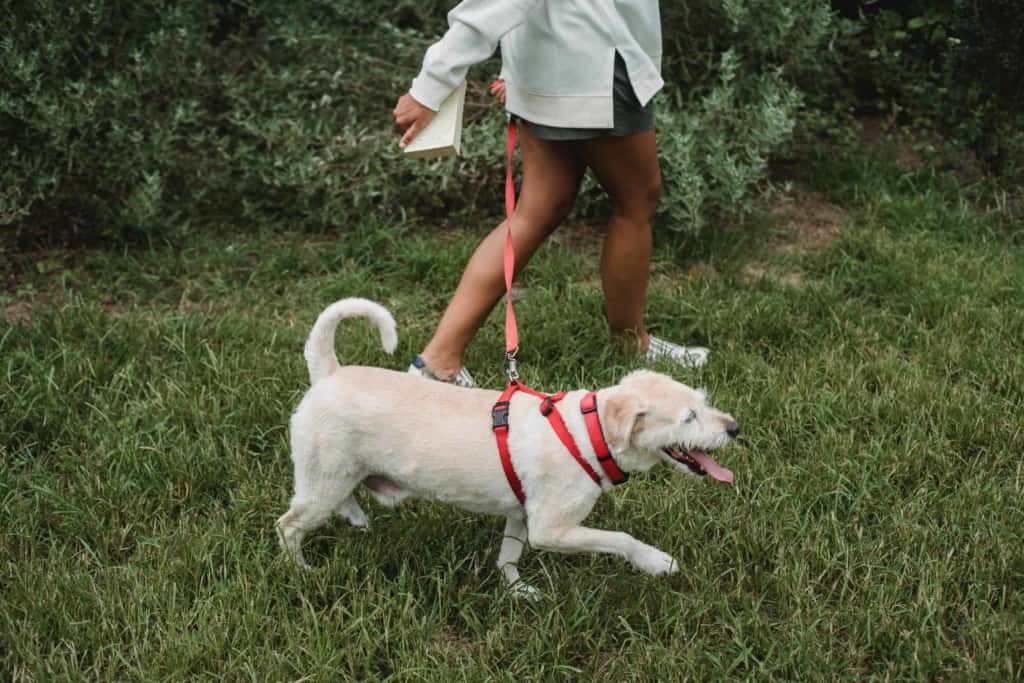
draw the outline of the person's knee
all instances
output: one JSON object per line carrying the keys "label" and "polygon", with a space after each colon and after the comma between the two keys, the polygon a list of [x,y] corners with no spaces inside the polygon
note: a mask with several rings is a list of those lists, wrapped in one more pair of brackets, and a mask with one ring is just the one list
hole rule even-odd
{"label": "person's knee", "polygon": [[662,191],[662,180],[659,172],[650,178],[644,183],[637,186],[629,195],[613,199],[613,210],[619,215],[640,223],[649,223],[655,215]]}
{"label": "person's knee", "polygon": [[662,180],[660,172],[654,174],[644,186],[642,193],[642,203],[644,208],[649,214],[649,218],[653,218],[656,211],[661,196],[662,188]]}
{"label": "person's knee", "polygon": [[656,211],[662,192],[662,178],[659,170],[651,180],[647,187],[645,194],[651,210],[652,214]]}

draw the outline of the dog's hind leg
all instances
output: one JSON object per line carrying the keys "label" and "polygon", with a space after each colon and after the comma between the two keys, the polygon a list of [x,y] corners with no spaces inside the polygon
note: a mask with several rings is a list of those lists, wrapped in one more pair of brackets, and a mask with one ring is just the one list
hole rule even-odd
{"label": "dog's hind leg", "polygon": [[340,502],[336,509],[336,513],[348,520],[351,525],[361,530],[368,530],[369,526],[369,521],[365,513],[355,499],[354,495],[350,495]]}
{"label": "dog's hind leg", "polygon": [[335,479],[330,482],[330,486],[319,485],[315,491],[304,490],[298,486],[288,511],[278,519],[277,524],[279,539],[283,548],[302,566],[308,567],[304,559],[301,546],[305,536],[322,526],[335,514],[339,514],[347,518],[353,526],[364,527],[368,524],[367,518],[352,496],[352,492],[358,484],[357,480],[341,481]]}
{"label": "dog's hind leg", "polygon": [[497,566],[506,580],[513,594],[522,597],[532,598],[537,596],[537,590],[531,586],[521,581],[517,565],[525,546],[527,537],[526,526],[522,518],[509,516],[506,521],[503,538],[497,561]]}
{"label": "dog's hind leg", "polygon": [[317,501],[308,499],[300,499],[297,495],[293,499],[288,511],[277,520],[276,527],[280,544],[298,564],[305,568],[309,567],[304,558],[302,550],[302,543],[306,535],[319,527],[330,518],[332,511],[330,505],[326,508]]}
{"label": "dog's hind leg", "polygon": [[301,566],[307,566],[304,560],[301,546],[306,535],[320,527],[336,513],[344,515],[354,524],[360,521],[366,523],[365,515],[352,498],[353,491],[362,478],[350,461],[339,455],[327,458],[322,457],[322,452],[337,453],[343,452],[343,444],[332,444],[327,448],[297,435],[301,433],[296,430],[292,439],[293,457],[295,464],[295,491],[289,510],[277,521],[277,529],[281,545]]}

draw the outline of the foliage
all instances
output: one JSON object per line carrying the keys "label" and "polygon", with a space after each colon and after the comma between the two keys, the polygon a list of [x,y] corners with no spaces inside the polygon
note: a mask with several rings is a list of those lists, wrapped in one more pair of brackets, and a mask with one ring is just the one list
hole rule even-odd
{"label": "foliage", "polygon": [[[29,226],[66,223],[82,232],[121,237],[139,231],[155,237],[178,225],[218,222],[267,222],[339,225],[393,198],[379,186],[367,192],[352,191],[364,174],[384,175],[372,129],[386,127],[384,93],[395,92],[426,42],[386,23],[374,22],[375,36],[364,33],[366,20],[353,6],[333,2],[281,4],[139,2],[127,9],[118,1],[60,2],[22,3],[3,19],[0,59],[6,83],[0,98],[0,122],[8,147],[2,182],[6,188],[0,221]],[[380,42],[399,47],[398,56],[381,54]]]}
{"label": "foliage", "polygon": [[770,3],[743,0],[663,4],[663,15],[666,52],[664,74],[669,87],[658,114],[659,153],[665,188],[659,210],[659,223],[671,229],[692,233],[701,229],[710,219],[724,215],[741,216],[752,210],[757,184],[766,178],[768,159],[790,141],[804,96],[797,84],[809,74],[825,52],[825,43],[835,29],[830,11],[819,2],[800,0]]}
{"label": "foliage", "polygon": [[[500,112],[485,106],[478,86],[466,135],[469,155],[461,160],[411,164],[400,159],[390,127],[390,107],[418,69],[425,48],[444,27],[447,2],[372,4],[343,0],[301,0],[290,4],[259,0],[194,3],[41,0],[15,4],[0,20],[0,133],[5,141],[0,222],[32,237],[59,229],[87,237],[179,239],[206,226],[288,225],[318,230],[353,227],[367,220],[435,222],[456,213],[491,214],[500,159]],[[800,99],[794,84],[801,65],[814,62],[830,29],[830,12],[811,0],[701,2],[665,6],[666,74],[671,94],[661,105],[666,167],[678,178],[663,210],[664,224],[694,230],[711,215],[747,209],[755,182],[764,176],[764,161],[789,135]],[[494,74],[498,68],[490,62],[475,72],[478,81]],[[592,194],[582,206],[594,208]]]}
{"label": "foliage", "polygon": [[958,0],[951,14],[949,31],[957,36],[956,48],[951,55],[947,88],[957,94],[957,101],[947,116],[949,123],[992,164],[995,169],[1012,181],[1024,183],[1024,69],[1024,24],[1021,20],[1021,4],[1012,0],[993,0],[983,3]]}
{"label": "foliage", "polygon": [[669,222],[669,227],[691,231],[700,229],[710,217],[725,210],[742,215],[753,208],[753,187],[766,176],[768,157],[790,139],[795,123],[795,113],[800,101],[799,92],[774,73],[764,73],[760,79],[737,78],[741,65],[734,52],[728,51],[722,57],[718,81],[703,98],[689,106],[668,109],[661,115],[659,146],[665,190],[660,207],[662,220]]}
{"label": "foliage", "polygon": [[1014,0],[995,0],[981,4],[975,0],[920,0],[910,3],[863,3],[864,19],[840,46],[844,66],[843,77],[848,87],[845,97],[863,108],[869,107],[905,122],[913,122],[942,128],[989,163],[990,167],[1011,182],[1024,180],[1024,72],[1018,66],[1024,62],[1024,25],[1019,21],[1020,5]]}

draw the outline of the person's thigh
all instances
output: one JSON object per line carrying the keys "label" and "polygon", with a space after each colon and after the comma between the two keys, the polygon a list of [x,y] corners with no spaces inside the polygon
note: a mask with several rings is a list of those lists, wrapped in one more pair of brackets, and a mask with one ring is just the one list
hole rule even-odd
{"label": "person's thigh", "polygon": [[520,125],[520,143],[522,163],[522,180],[513,227],[535,233],[541,239],[555,229],[570,212],[576,197],[586,167],[573,145],[565,142],[543,140],[532,134],[528,125]]}
{"label": "person's thigh", "polygon": [[579,142],[580,155],[611,199],[616,212],[650,218],[655,210],[661,189],[661,176],[657,153],[655,133],[654,129],[623,137],[605,136]]}

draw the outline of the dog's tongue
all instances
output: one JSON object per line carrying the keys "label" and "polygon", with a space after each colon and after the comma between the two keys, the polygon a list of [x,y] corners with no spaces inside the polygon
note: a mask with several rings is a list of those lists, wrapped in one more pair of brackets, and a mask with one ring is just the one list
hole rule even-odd
{"label": "dog's tongue", "polygon": [[719,481],[730,484],[734,483],[734,476],[731,471],[718,465],[712,458],[702,451],[698,450],[691,450],[690,454],[700,465],[707,473],[712,478]]}

